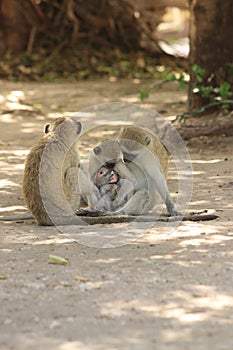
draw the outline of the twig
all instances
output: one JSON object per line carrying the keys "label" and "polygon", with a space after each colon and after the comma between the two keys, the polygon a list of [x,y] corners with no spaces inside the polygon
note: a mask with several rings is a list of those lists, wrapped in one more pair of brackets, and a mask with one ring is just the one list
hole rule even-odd
{"label": "twig", "polygon": [[158,218],[152,215],[144,215],[134,216],[130,215],[120,216],[100,216],[96,217],[92,216],[83,216],[79,215],[80,219],[81,219],[85,222],[91,225],[100,224],[106,224],[132,222],[132,221],[137,222],[150,222],[154,223],[159,222],[166,222],[189,221],[205,221],[214,220],[218,218],[218,216],[213,214],[207,214],[201,215],[203,214],[188,214],[185,216],[170,216],[172,217],[165,216],[161,216]]}
{"label": "twig", "polygon": [[174,121],[174,122],[181,119],[191,117],[193,117],[197,115],[202,113],[208,109],[212,107],[215,107],[221,105],[233,104],[233,100],[222,100],[220,101],[212,102],[208,104],[196,109],[192,112],[186,112],[180,115],[178,115]]}
{"label": "twig", "polygon": [[35,39],[36,30],[36,26],[33,26],[30,32],[29,37],[27,48],[27,53],[31,53],[32,51],[33,46]]}

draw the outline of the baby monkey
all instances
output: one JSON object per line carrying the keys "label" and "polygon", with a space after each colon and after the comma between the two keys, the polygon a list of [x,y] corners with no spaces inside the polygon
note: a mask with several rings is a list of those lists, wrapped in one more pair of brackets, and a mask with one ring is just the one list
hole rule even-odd
{"label": "baby monkey", "polygon": [[106,166],[102,166],[97,172],[95,175],[95,185],[98,187],[99,191],[100,198],[96,206],[97,211],[98,210],[107,211],[112,211],[114,210],[113,201],[116,199],[117,193],[119,189],[119,174],[111,167]]}
{"label": "baby monkey", "polygon": [[114,167],[116,165],[110,163],[102,166],[98,169],[93,178],[93,185],[92,190],[93,192],[92,197],[92,201],[87,208],[81,208],[77,211],[81,214],[81,213],[85,214],[99,212],[99,213],[114,212],[126,203],[128,199],[127,194],[123,196],[119,193],[125,180],[121,178],[119,174]]}

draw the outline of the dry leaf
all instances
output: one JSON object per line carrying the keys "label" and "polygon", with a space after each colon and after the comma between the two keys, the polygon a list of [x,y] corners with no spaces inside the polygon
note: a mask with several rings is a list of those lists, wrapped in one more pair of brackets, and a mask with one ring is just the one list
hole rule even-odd
{"label": "dry leaf", "polygon": [[69,264],[69,260],[68,259],[53,255],[49,255],[48,258],[48,263],[51,264],[65,265]]}

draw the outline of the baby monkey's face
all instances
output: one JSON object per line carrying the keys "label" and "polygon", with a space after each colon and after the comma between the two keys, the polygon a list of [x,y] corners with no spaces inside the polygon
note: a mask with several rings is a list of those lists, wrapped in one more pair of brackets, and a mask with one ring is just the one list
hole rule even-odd
{"label": "baby monkey's face", "polygon": [[119,176],[118,174],[112,167],[102,166],[97,172],[95,175],[95,185],[96,183],[97,187],[100,187],[106,184],[116,184],[119,180]]}

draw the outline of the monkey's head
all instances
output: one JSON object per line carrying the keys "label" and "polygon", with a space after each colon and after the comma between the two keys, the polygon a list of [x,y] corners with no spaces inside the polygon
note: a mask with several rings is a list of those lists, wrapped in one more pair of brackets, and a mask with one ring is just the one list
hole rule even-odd
{"label": "monkey's head", "polygon": [[44,128],[44,133],[47,134],[54,131],[59,125],[63,123],[66,118],[67,117],[59,117],[61,118],[56,118],[55,120],[50,123],[47,123]]}
{"label": "monkey's head", "polygon": [[[152,140],[152,136],[151,136],[149,131],[143,128],[135,126],[130,126],[132,125],[128,126],[124,126],[121,131],[121,138],[130,140],[134,140],[135,142],[147,147],[148,146],[151,144]],[[135,149],[135,145],[130,146],[134,149]],[[128,143],[128,147],[130,147],[129,145]]]}
{"label": "monkey's head", "polygon": [[163,154],[167,154],[167,151],[157,136],[150,131],[146,129],[139,127],[135,126],[131,126],[126,125],[121,128],[120,139],[121,146],[124,156],[124,160],[128,162],[134,161],[135,157],[144,149],[144,150],[148,149],[153,153]]}
{"label": "monkey's head", "polygon": [[119,174],[113,169],[109,167],[106,167],[102,166],[97,172],[95,175],[94,182],[97,186],[98,187],[100,187],[107,184],[117,184],[119,180]]}
{"label": "monkey's head", "polygon": [[92,178],[102,166],[104,166],[108,168],[113,168],[116,163],[120,161],[123,161],[123,153],[121,149],[120,144],[118,140],[108,140],[98,145],[94,148],[93,149],[90,156],[89,165],[89,171]]}
{"label": "monkey's head", "polygon": [[60,117],[51,122],[52,123],[47,123],[44,128],[44,133],[46,134],[63,131],[71,128],[72,127],[75,129],[72,131],[78,135],[80,134],[82,129],[82,125],[81,122],[77,121],[76,118],[68,117]]}

